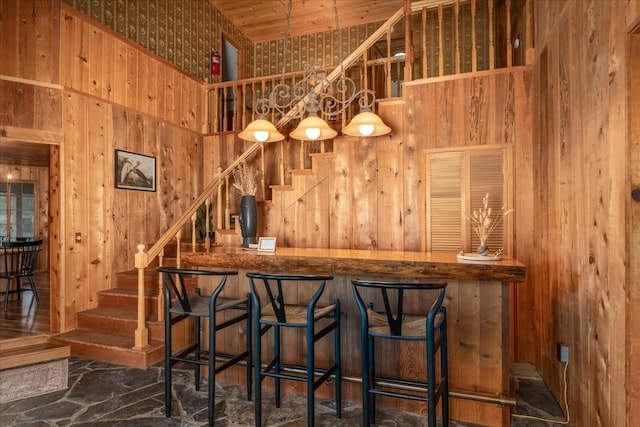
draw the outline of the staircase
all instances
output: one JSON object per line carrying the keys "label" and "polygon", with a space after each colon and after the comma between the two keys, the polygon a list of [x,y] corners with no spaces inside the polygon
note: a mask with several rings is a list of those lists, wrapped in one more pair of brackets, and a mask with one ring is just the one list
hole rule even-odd
{"label": "staircase", "polygon": [[[137,297],[138,271],[134,270],[118,273],[115,280],[116,287],[98,292],[98,307],[77,313],[77,329],[52,336],[53,342],[70,346],[72,355],[137,368],[146,369],[164,359],[164,322],[158,320],[158,298],[160,287],[160,277],[153,267],[145,269],[144,283],[146,320],[149,331],[149,345],[141,349],[135,349],[134,334],[137,327]],[[173,343],[174,351],[186,347],[193,339],[192,328],[176,325],[173,331]],[[175,265],[176,245],[168,245],[165,249],[164,265]],[[188,289],[193,292],[197,286],[195,280],[188,284]],[[186,246],[180,250],[192,250]]]}

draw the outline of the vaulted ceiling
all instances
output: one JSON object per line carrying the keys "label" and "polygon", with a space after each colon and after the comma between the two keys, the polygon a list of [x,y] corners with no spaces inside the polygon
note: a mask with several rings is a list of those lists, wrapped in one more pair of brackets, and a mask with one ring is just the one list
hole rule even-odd
{"label": "vaulted ceiling", "polygon": [[[254,43],[285,38],[289,0],[208,0]],[[336,29],[336,23],[333,0],[293,0],[291,11],[290,36],[298,36]],[[339,27],[343,28],[386,20],[404,6],[404,0],[336,0]]]}

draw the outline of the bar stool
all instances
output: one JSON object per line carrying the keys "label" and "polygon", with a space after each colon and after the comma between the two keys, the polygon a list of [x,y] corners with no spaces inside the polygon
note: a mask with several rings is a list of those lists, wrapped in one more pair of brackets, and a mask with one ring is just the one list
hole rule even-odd
{"label": "bar stool", "polygon": [[[200,366],[208,366],[208,420],[211,427],[214,422],[215,375],[229,367],[246,360],[247,399],[251,401],[251,303],[249,294],[237,299],[229,299],[220,297],[229,275],[238,275],[237,271],[220,272],[216,271],[181,269],[170,267],[160,267],[156,270],[163,274],[165,338],[165,409],[167,418],[171,417],[171,369],[178,361],[194,365],[195,389],[200,390]],[[245,320],[246,334],[246,350],[236,355],[223,353],[216,351],[216,332]],[[172,326],[191,317],[194,319],[194,330],[195,342],[188,347],[175,353],[172,352]],[[219,281],[210,296],[202,296],[198,287],[195,293],[189,294],[184,281],[190,277],[217,277]],[[209,350],[204,350],[201,346],[200,331],[202,318],[208,318]],[[222,312],[229,312],[224,321],[219,322],[215,315]],[[217,362],[222,364],[216,367]]]}
{"label": "bar stool", "polygon": [[[309,275],[288,275],[248,273],[253,306],[254,342],[253,341],[255,382],[255,426],[262,426],[261,395],[261,382],[266,377],[274,378],[276,407],[280,408],[280,384],[282,379],[307,383],[307,426],[314,427],[314,418],[315,390],[334,374],[335,376],[335,400],[337,417],[341,418],[341,379],[340,356],[340,300],[335,300],[333,304],[322,307],[316,305],[324,290],[327,281],[332,280],[333,276]],[[306,365],[302,366],[282,363],[281,328],[297,328],[306,330]],[[334,358],[332,366],[320,368],[315,366],[315,346],[317,342],[332,331],[334,340]],[[261,363],[261,337],[273,327],[273,357],[263,370]],[[316,284],[313,295],[308,303],[297,303],[298,288],[297,284],[307,287]],[[266,303],[262,305],[258,289],[266,292]]]}
{"label": "bar stool", "polygon": [[[375,395],[381,395],[427,402],[429,427],[436,426],[436,406],[440,399],[442,404],[442,426],[448,426],[448,371],[447,354],[446,309],[442,305],[445,295],[446,283],[395,283],[380,281],[353,279],[352,284],[353,293],[360,313],[363,410],[363,426],[370,426],[375,420]],[[400,378],[389,378],[377,376],[375,372],[374,342],[375,338],[411,341],[422,341],[426,343],[426,362],[427,376],[426,381],[412,380]],[[406,291],[406,299],[423,301],[429,291],[437,291],[437,296],[426,313],[416,314],[408,314],[404,312],[403,305]],[[368,291],[367,296],[374,300],[377,295],[381,295],[385,311],[375,311],[373,303],[365,304],[361,294]],[[392,386],[400,386],[417,391],[413,395],[407,391],[392,391]],[[440,352],[440,375],[436,382],[436,355]]]}

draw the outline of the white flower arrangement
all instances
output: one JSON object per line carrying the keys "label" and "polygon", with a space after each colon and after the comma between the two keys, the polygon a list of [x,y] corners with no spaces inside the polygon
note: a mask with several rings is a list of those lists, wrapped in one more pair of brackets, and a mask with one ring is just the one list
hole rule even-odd
{"label": "white flower arrangement", "polygon": [[234,181],[233,185],[243,196],[247,195],[251,195],[255,196],[257,189],[257,179],[256,181],[257,172],[251,167],[246,164],[246,162],[242,162],[237,168],[233,170],[233,175]]}
{"label": "white flower arrangement", "polygon": [[489,196],[488,192],[483,198],[483,207],[477,211],[473,211],[471,218],[473,229],[476,234],[482,243],[486,242],[491,233],[502,221],[504,217],[511,213],[514,209],[510,209],[505,211],[506,205],[501,208],[498,214],[494,217],[492,217],[492,209],[488,206]]}

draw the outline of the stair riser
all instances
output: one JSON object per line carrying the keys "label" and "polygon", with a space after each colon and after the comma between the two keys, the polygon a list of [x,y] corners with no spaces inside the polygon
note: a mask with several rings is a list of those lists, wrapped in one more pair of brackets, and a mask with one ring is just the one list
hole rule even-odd
{"label": "stair riser", "polygon": [[[116,280],[116,288],[134,289],[138,289],[138,280],[137,275],[128,272],[126,273],[118,273]],[[146,272],[144,282],[145,290],[150,291],[153,293],[159,292],[162,288],[162,283],[157,272],[152,272],[147,274]],[[197,279],[193,278],[187,278],[186,283],[188,291],[193,291],[197,286]]]}
{"label": "stair riser", "polygon": [[115,347],[102,346],[89,343],[70,342],[72,356],[85,358],[142,369],[145,369],[163,360],[164,356],[164,350],[162,347],[150,353],[144,353],[133,351],[125,350]]}
{"label": "stair riser", "polygon": [[[96,316],[89,314],[78,313],[78,328],[82,330],[101,332],[128,337],[134,336],[137,326],[137,321],[129,319],[120,319],[111,317],[107,318],[100,316]],[[164,327],[162,323],[155,322],[147,322],[147,327],[149,330],[149,340],[164,341]]]}
{"label": "stair riser", "polygon": [[[136,311],[138,306],[137,297],[126,295],[102,294],[98,293],[98,306],[102,307],[119,308],[117,309]],[[158,311],[158,299],[146,297],[145,300],[145,312],[148,315],[156,315]],[[155,319],[155,316],[151,317]]]}

